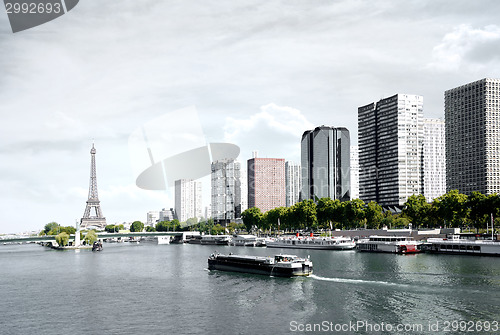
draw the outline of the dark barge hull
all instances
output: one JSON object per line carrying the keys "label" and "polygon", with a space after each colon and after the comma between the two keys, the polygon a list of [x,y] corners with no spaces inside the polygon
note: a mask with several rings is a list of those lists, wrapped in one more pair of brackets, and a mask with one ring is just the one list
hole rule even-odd
{"label": "dark barge hull", "polygon": [[279,265],[274,264],[266,264],[262,262],[244,259],[233,259],[217,258],[208,260],[208,266],[209,270],[214,270],[235,272],[248,273],[263,275],[282,277],[307,276],[312,273],[312,267],[304,264],[300,267],[279,267]]}

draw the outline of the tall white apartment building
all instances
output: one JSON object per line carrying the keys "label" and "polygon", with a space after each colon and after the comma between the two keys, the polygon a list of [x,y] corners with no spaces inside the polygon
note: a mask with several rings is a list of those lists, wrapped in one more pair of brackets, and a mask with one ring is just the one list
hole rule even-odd
{"label": "tall white apartment building", "polygon": [[475,191],[486,194],[500,193],[500,79],[486,78],[445,91],[446,153],[446,182],[448,191],[455,189],[462,193],[469,195]]}
{"label": "tall white apartment building", "polygon": [[175,181],[175,209],[177,217],[180,222],[184,222],[188,219],[193,218],[198,218],[202,217],[202,183],[195,181],[191,179],[181,179]]}
{"label": "tall white apartment building", "polygon": [[241,217],[241,164],[233,160],[224,160],[211,163],[211,215],[216,223],[226,224],[229,223],[237,218]]}
{"label": "tall white apartment building", "polygon": [[290,161],[285,161],[285,176],[286,198],[286,207],[292,206],[299,201],[300,192],[301,186],[301,165]]}
{"label": "tall white apartment building", "polygon": [[359,147],[357,146],[351,146],[350,149],[350,181],[351,199],[359,199]]}
{"label": "tall white apartment building", "polygon": [[428,202],[432,202],[436,198],[446,193],[446,161],[445,138],[445,121],[441,119],[431,118],[424,118],[424,125],[423,159],[424,169],[424,192],[423,194]]}
{"label": "tall white apartment building", "polygon": [[398,94],[358,108],[358,136],[360,175],[360,198],[366,202],[375,201],[383,206],[402,206],[412,194],[423,194],[423,166],[422,162],[423,148],[423,97],[418,95]]}
{"label": "tall white apartment building", "polygon": [[154,227],[159,219],[160,217],[160,215],[158,211],[149,211],[147,214],[146,226],[149,226]]}

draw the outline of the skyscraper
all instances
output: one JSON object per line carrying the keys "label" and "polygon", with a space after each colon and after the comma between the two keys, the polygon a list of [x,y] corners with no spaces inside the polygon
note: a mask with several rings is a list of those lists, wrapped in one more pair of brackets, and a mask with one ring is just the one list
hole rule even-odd
{"label": "skyscraper", "polygon": [[425,118],[424,123],[423,161],[424,167],[424,195],[427,201],[430,202],[436,198],[446,193],[446,169],[445,134],[445,121],[441,119]]}
{"label": "skyscraper", "polygon": [[475,190],[484,194],[500,193],[500,79],[486,78],[445,91],[446,152],[446,185],[447,190],[457,189],[462,193],[469,195]]}
{"label": "skyscraper", "polygon": [[222,160],[211,163],[211,215],[216,223],[226,224],[241,216],[241,185],[240,172],[241,170],[240,163],[233,160]]}
{"label": "skyscraper", "polygon": [[301,145],[301,177],[302,181],[301,194],[301,200],[327,197],[344,201],[350,200],[350,136],[349,131],[345,128],[337,128],[325,126],[321,126],[311,130],[305,131],[302,136]]}
{"label": "skyscraper", "polygon": [[358,146],[351,146],[350,149],[350,183],[351,199],[359,199],[359,150]]}
{"label": "skyscraper", "polygon": [[360,177],[360,199],[366,202],[375,201],[383,206],[402,206],[410,195],[423,193],[423,168],[422,159],[423,137],[423,97],[417,95],[398,94],[358,108],[358,134]]}
{"label": "skyscraper", "polygon": [[286,161],[285,164],[285,174],[286,196],[286,207],[290,207],[299,201],[300,192],[301,186],[301,173],[300,169],[301,169],[300,165],[290,161]]}
{"label": "skyscraper", "polygon": [[175,181],[175,209],[177,217],[180,222],[184,222],[188,219],[193,218],[200,218],[202,215],[202,183],[195,181],[191,179],[181,179]]}
{"label": "skyscraper", "polygon": [[255,157],[247,161],[248,191],[248,208],[257,207],[263,212],[264,212],[277,207],[283,207],[286,205],[285,186],[285,160],[276,158],[259,158]]}

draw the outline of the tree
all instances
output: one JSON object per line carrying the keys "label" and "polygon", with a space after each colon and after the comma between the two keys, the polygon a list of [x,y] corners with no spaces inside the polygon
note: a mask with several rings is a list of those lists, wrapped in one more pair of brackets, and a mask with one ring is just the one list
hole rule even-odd
{"label": "tree", "polygon": [[60,232],[65,232],[70,235],[76,233],[76,228],[72,226],[64,226],[66,227],[61,227],[59,228]]}
{"label": "tree", "polygon": [[156,224],[156,231],[161,232],[169,231],[168,230],[169,226],[169,222],[167,221],[161,221]]}
{"label": "tree", "polygon": [[433,200],[433,204],[436,208],[436,212],[440,220],[445,221],[445,224],[451,227],[458,227],[463,224],[464,219],[466,218],[468,213],[468,209],[466,205],[467,201],[467,196],[458,192],[458,190],[452,190],[447,193]]}
{"label": "tree", "polygon": [[154,227],[150,226],[147,226],[146,228],[146,232],[155,232],[156,231]]}
{"label": "tree", "polygon": [[59,224],[55,222],[51,222],[47,224],[46,224],[43,231],[45,234],[46,235],[56,235],[57,233],[57,229],[59,228]]}
{"label": "tree", "polygon": [[[318,223],[319,227],[326,228],[333,228],[333,222],[339,222],[341,219],[341,202],[337,199],[333,201],[330,197],[320,198],[317,204],[317,215]],[[329,225],[332,224],[332,226]]]}
{"label": "tree", "polygon": [[65,232],[62,232],[57,235],[56,235],[55,239],[58,244],[58,245],[62,247],[67,245],[69,241],[69,234]]}
{"label": "tree", "polygon": [[[285,214],[286,208],[284,207],[277,207],[268,211],[264,214],[264,218],[262,226],[260,228],[265,229],[263,230],[272,229],[277,230],[278,228],[278,222],[282,220]],[[281,221],[280,223],[281,226]]]}
{"label": "tree", "polygon": [[293,213],[293,217],[295,225],[294,225],[296,229],[306,229],[304,228],[313,229],[317,229],[317,220],[316,213],[317,215],[316,205],[312,199],[308,199],[297,203],[292,207]]}
{"label": "tree", "polygon": [[130,227],[130,231],[133,232],[142,232],[144,228],[144,224],[142,222],[138,221],[134,221],[131,225]]}
{"label": "tree", "polygon": [[358,199],[354,199],[354,200],[343,202],[342,205],[344,208],[344,218],[348,223],[350,227],[360,227],[361,222],[364,218],[364,208],[365,204],[362,200]]}
{"label": "tree", "polygon": [[93,244],[96,240],[97,242],[97,236],[95,231],[93,230],[91,230],[86,233],[84,240],[88,246],[89,245]]}
{"label": "tree", "polygon": [[109,233],[114,233],[116,228],[116,226],[111,224],[110,224],[105,227],[104,228],[105,231]]}
{"label": "tree", "polygon": [[197,224],[198,223],[198,219],[195,217],[191,218],[190,218],[186,220],[186,225],[189,226],[193,226]]}
{"label": "tree", "polygon": [[382,208],[379,204],[373,201],[372,201],[367,204],[367,205],[365,209],[366,227],[369,229],[379,229],[382,222],[383,217]]}
{"label": "tree", "polygon": [[263,215],[260,209],[256,207],[252,207],[242,212],[241,217],[246,228],[247,232],[250,232],[254,226],[259,228],[261,227],[261,223],[263,219]]}
{"label": "tree", "polygon": [[427,223],[430,212],[431,205],[427,203],[424,195],[418,194],[420,195],[413,195],[408,198],[404,205],[405,206],[403,210],[403,215],[407,217],[414,226],[415,229]]}

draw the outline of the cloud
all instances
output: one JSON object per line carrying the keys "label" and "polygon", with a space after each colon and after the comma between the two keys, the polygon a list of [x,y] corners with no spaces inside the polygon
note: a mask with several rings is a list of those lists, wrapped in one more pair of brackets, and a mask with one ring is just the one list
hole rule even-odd
{"label": "cloud", "polygon": [[486,67],[490,62],[499,60],[500,54],[500,27],[496,25],[489,25],[482,28],[474,28],[469,25],[462,24],[454,28],[452,32],[447,33],[443,38],[440,44],[434,47],[432,52],[434,61],[428,67],[441,71],[456,71],[463,68],[476,67]]}
{"label": "cloud", "polygon": [[273,103],[271,103],[261,107],[259,112],[242,119],[227,117],[224,129],[225,141],[239,145],[242,149],[242,158],[251,158],[250,152],[255,150],[259,151],[259,157],[285,158],[287,160],[294,160],[298,161],[300,158],[300,139],[304,131],[313,128],[313,124],[306,118],[300,110],[291,107],[283,106],[279,106]]}

